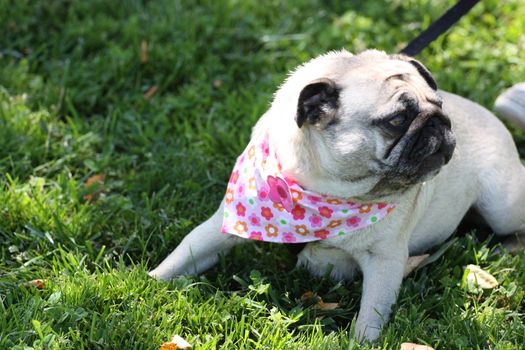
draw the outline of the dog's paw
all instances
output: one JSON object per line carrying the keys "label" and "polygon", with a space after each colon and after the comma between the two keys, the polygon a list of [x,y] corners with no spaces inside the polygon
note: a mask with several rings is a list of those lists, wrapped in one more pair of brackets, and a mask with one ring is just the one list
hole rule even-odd
{"label": "dog's paw", "polygon": [[154,279],[162,281],[166,281],[171,279],[171,273],[170,275],[164,274],[158,271],[158,269],[154,269],[148,272],[148,276]]}
{"label": "dog's paw", "polygon": [[372,343],[376,341],[379,337],[381,332],[381,325],[373,325],[363,322],[358,319],[356,323],[355,329],[354,333],[357,340],[361,342],[367,341]]}

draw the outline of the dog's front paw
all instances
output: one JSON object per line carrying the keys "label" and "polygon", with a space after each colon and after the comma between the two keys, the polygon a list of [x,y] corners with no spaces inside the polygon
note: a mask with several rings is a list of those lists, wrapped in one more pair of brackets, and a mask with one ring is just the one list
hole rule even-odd
{"label": "dog's front paw", "polygon": [[391,303],[382,304],[378,303],[371,307],[367,307],[362,305],[355,326],[355,337],[360,341],[368,341],[372,343],[378,339],[384,326],[388,320],[391,312]]}
{"label": "dog's front paw", "polygon": [[379,324],[370,324],[358,318],[355,328],[355,335],[356,339],[361,342],[365,341],[372,342],[376,341],[380,335],[382,326]]}
{"label": "dog's front paw", "polygon": [[170,279],[172,275],[168,274],[163,274],[156,269],[154,269],[150,271],[149,270],[148,275],[151,277],[158,280],[162,280],[166,281]]}

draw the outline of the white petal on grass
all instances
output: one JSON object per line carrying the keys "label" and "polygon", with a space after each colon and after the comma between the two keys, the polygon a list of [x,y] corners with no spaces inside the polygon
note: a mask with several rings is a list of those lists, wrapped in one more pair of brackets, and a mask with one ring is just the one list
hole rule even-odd
{"label": "white petal on grass", "polygon": [[160,350],[170,350],[185,349],[190,348],[193,346],[190,344],[184,339],[178,335],[174,335],[171,340],[170,342],[165,343],[161,345]]}
{"label": "white petal on grass", "polygon": [[465,268],[468,270],[467,275],[467,282],[473,282],[477,284],[480,288],[487,289],[492,289],[498,286],[499,284],[495,277],[486,271],[482,269],[476,265],[470,264]]}
{"label": "white petal on grass", "polygon": [[401,350],[433,350],[435,349],[429,346],[423,345],[422,345],[414,343],[402,343],[400,349]]}

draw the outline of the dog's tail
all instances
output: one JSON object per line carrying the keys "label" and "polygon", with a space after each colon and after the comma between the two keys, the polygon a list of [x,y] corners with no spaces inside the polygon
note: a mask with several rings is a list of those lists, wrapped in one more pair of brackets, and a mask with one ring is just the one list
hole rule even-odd
{"label": "dog's tail", "polygon": [[518,83],[499,95],[495,102],[494,110],[498,116],[508,121],[515,126],[525,131],[525,83]]}

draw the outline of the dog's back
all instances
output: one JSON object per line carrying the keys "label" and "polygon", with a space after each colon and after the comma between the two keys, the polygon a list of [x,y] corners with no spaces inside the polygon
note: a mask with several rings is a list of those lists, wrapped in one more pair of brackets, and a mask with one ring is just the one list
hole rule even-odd
{"label": "dog's back", "polygon": [[[469,208],[475,207],[496,233],[503,234],[524,230],[525,208],[519,204],[525,202],[525,170],[522,165],[512,137],[501,121],[485,108],[469,100],[453,94],[441,91],[444,100],[443,107],[452,122],[452,128],[457,137],[456,149],[453,158],[441,171],[438,175],[423,186],[419,200],[428,202],[428,209],[421,218],[410,240],[410,253],[419,253],[443,241],[452,234]],[[434,196],[434,192],[447,195]]]}

